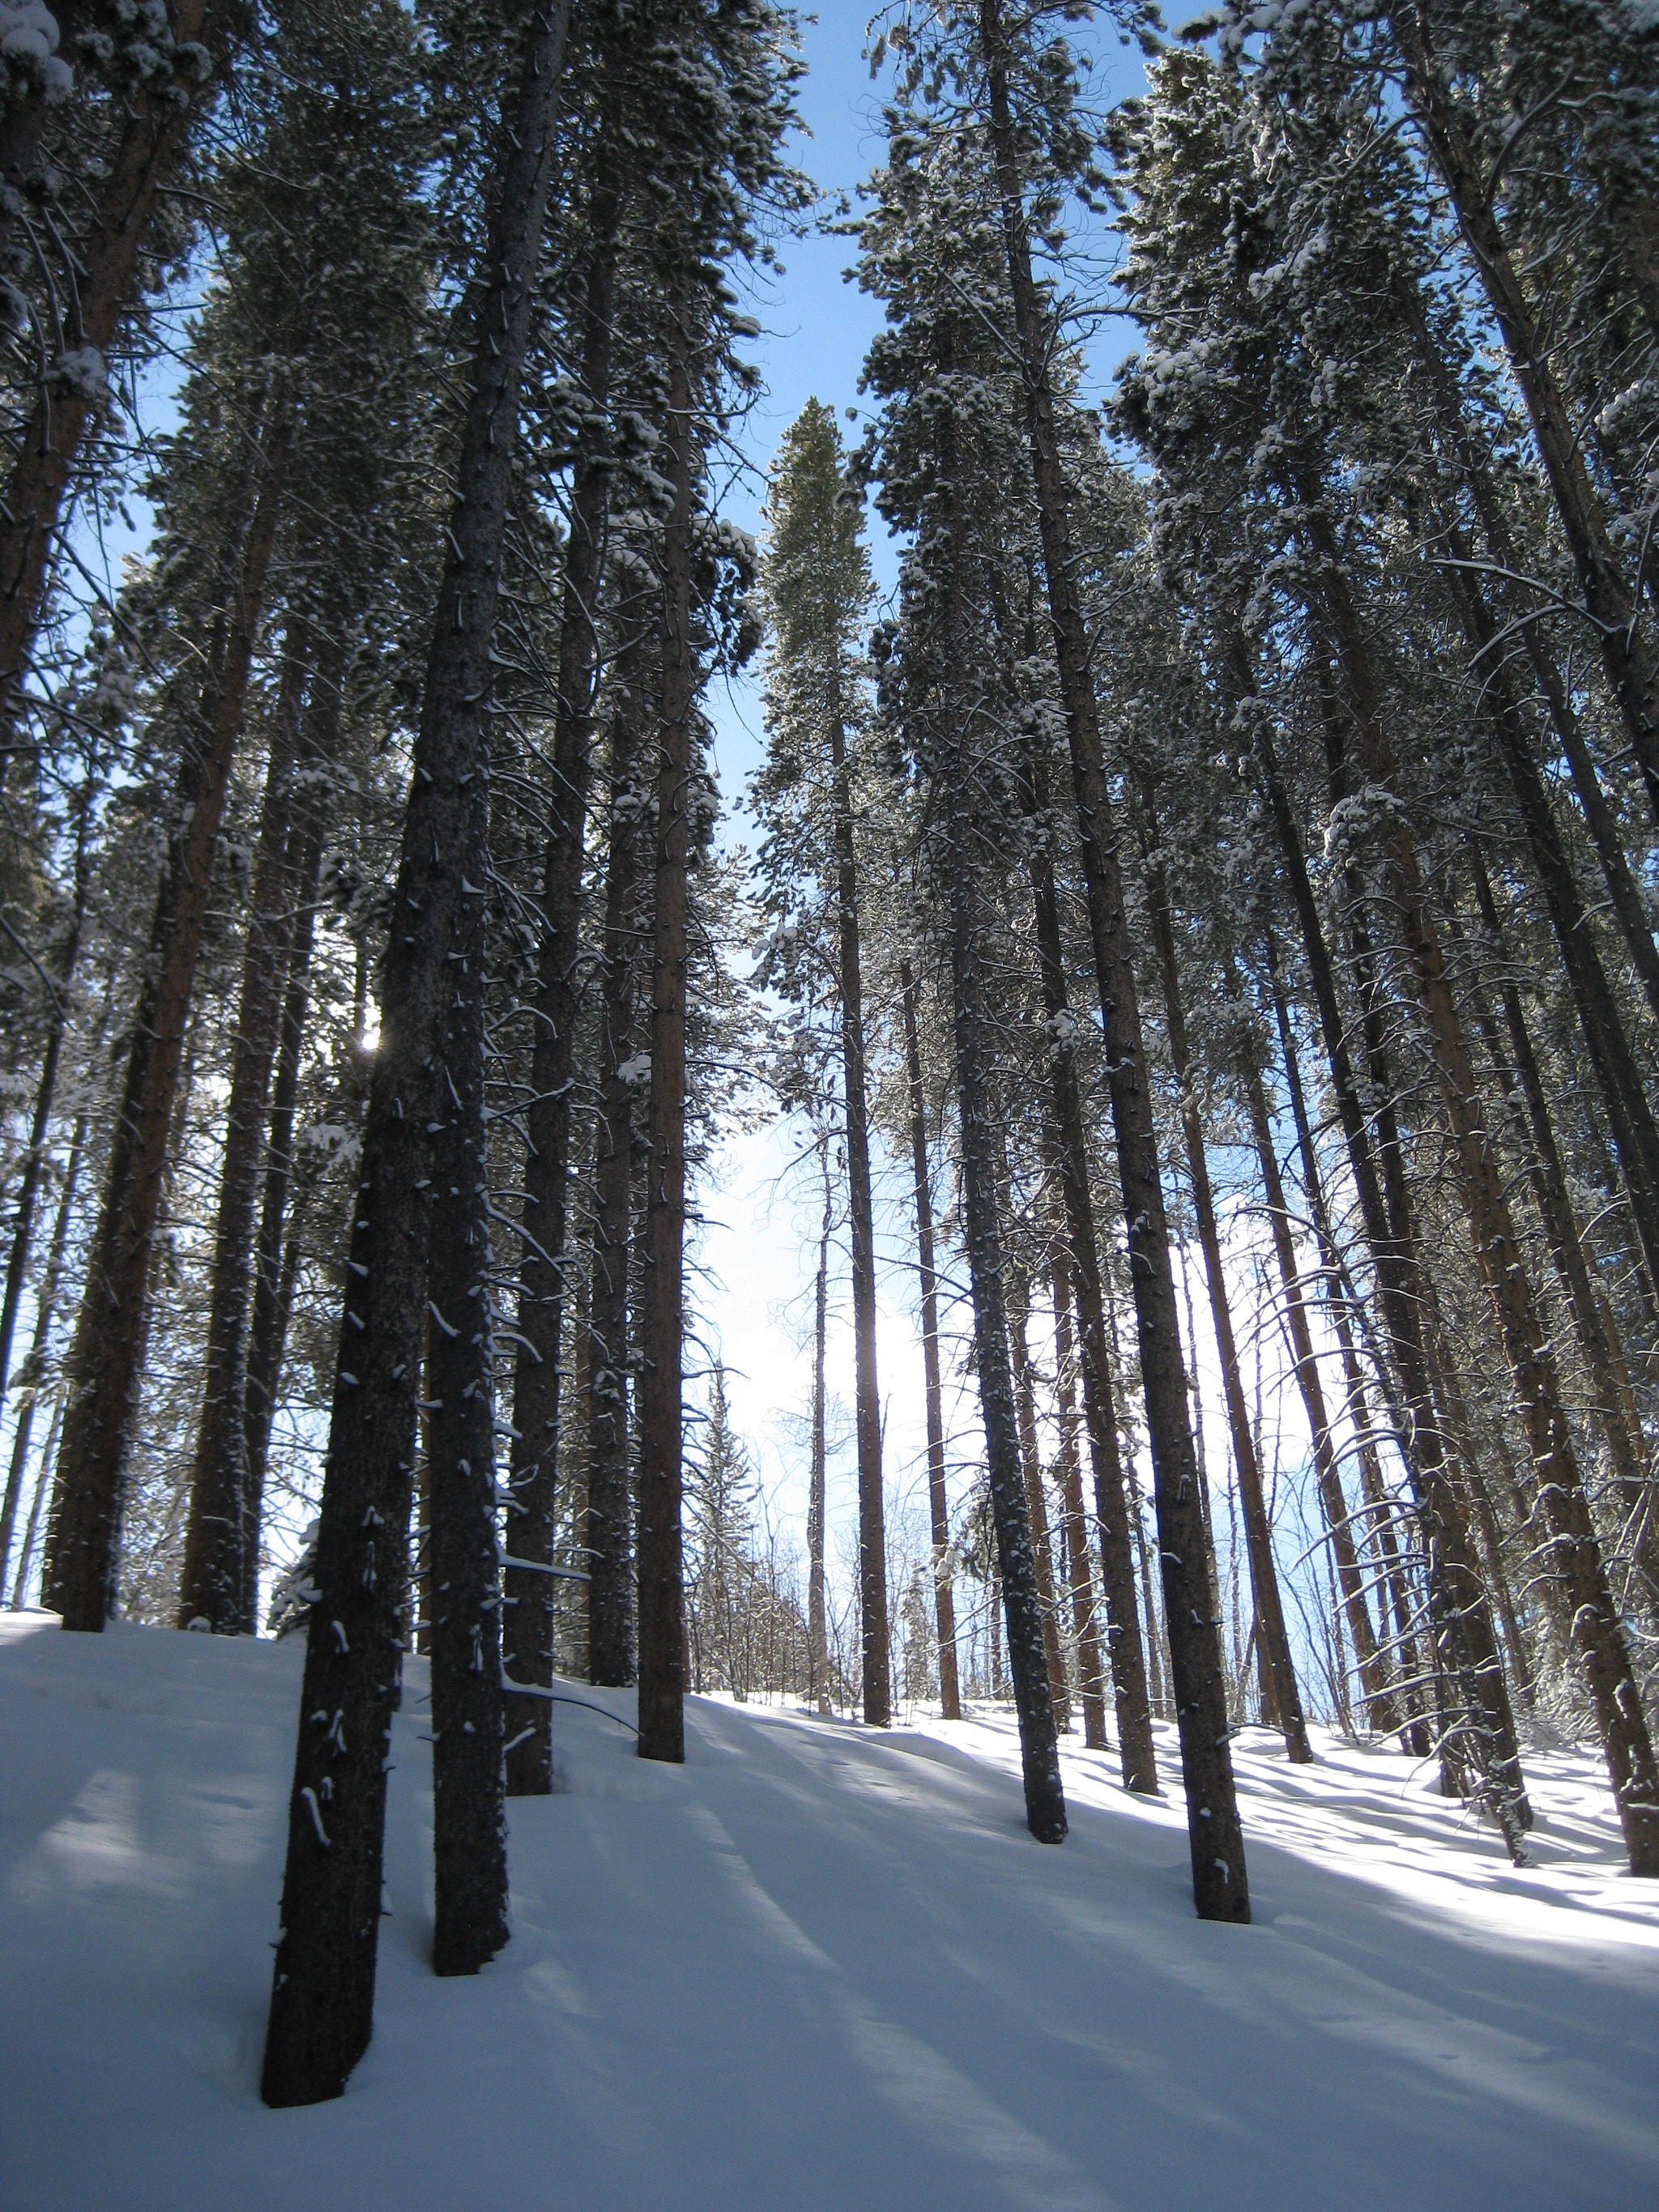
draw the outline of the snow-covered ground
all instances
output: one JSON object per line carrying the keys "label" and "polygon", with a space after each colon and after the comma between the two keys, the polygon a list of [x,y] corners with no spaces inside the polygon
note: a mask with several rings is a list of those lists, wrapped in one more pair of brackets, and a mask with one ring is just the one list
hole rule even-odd
{"label": "snow-covered ground", "polygon": [[1003,1714],[878,1735],[785,1711],[692,1700],[684,1770],[642,1765],[623,1727],[579,1707],[553,1709],[563,1793],[512,1808],[513,1943],[478,1980],[439,1983],[428,1971],[430,1792],[419,1664],[410,1666],[394,1752],[377,2035],[342,2102],[270,2114],[256,2096],[301,1656],[298,1649],[117,1627],[100,1638],[64,1637],[37,1614],[0,1622],[0,2205],[37,2212],[834,2212],[1351,2208],[1636,2212],[1659,2203],[1659,1893],[1622,1877],[1609,1799],[1590,1759],[1574,1753],[1533,1759],[1538,1869],[1520,1873],[1395,1757],[1319,1740],[1320,1765],[1296,1771],[1255,1731],[1238,1746],[1256,1924],[1218,1929],[1193,1918],[1179,1804],[1127,1801],[1101,1755],[1065,1755],[1072,1837],[1047,1850],[1024,1833],[1012,1723]]}

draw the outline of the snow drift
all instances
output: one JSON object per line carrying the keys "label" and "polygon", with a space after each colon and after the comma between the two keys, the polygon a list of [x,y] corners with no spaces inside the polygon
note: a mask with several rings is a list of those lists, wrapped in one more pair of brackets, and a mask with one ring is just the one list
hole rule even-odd
{"label": "snow drift", "polygon": [[[474,2207],[690,2212],[1162,2209],[1642,2207],[1659,2199],[1659,1893],[1620,1875],[1618,1826],[1593,1759],[1573,1753],[1532,1759],[1538,1867],[1520,1874],[1399,1757],[1316,1736],[1319,1765],[1296,1771],[1258,1730],[1237,1745],[1256,1925],[1240,1930],[1193,1917],[1181,1808],[1126,1800],[1107,1755],[1064,1752],[1073,1834],[1057,1850],[1025,1835],[1012,1723],[1004,1714],[878,1734],[791,1712],[690,1700],[684,1770],[642,1765],[618,1721],[574,1705],[553,1708],[561,1794],[512,1806],[513,1942],[478,1980],[441,1983],[429,1974],[430,1790],[423,1664],[410,1663],[395,1738],[376,2039],[340,2103],[271,2114],[256,2094],[301,1655],[296,1647],[114,1627],[101,1638],[63,1636],[40,1614],[0,1622],[1,2205],[66,2212],[388,2212]],[[572,1694],[625,1718],[627,1697],[572,1686]]]}

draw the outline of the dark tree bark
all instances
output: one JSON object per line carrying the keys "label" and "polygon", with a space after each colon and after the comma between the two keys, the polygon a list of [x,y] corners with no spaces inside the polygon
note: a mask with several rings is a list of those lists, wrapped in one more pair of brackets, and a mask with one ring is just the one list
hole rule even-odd
{"label": "dark tree bark", "polygon": [[243,1559],[250,1547],[248,1474],[243,1413],[250,1280],[248,1265],[267,1093],[276,1053],[292,928],[293,884],[289,867],[294,772],[309,653],[303,617],[289,613],[276,708],[272,723],[250,903],[225,1133],[204,1358],[203,1412],[198,1431],[177,1625],[186,1629],[201,1621],[216,1632],[252,1634],[257,1624],[243,1607]]}
{"label": "dark tree bark", "polygon": [[690,534],[694,434],[687,332],[677,324],[669,338],[668,439],[673,500],[663,544],[662,688],[658,776],[651,1035],[651,1079],[644,1287],[641,1329],[639,1566],[640,1756],[678,1763],[684,1760],[684,1648],[681,1507],[682,1503],[685,1054],[688,973],[688,808],[692,763],[692,706],[696,685],[696,651],[690,635]]}
{"label": "dark tree bark", "polygon": [[[608,405],[613,346],[615,274],[624,191],[614,131],[607,131],[590,207],[580,380],[587,404],[580,438],[562,602],[550,819],[541,892],[542,917],[526,1164],[508,1519],[509,1553],[528,1564],[507,1569],[504,1648],[507,1680],[545,1691],[552,1682],[556,1487],[574,1032],[580,1006],[580,891],[591,758],[599,591],[603,573],[610,479]],[[507,1785],[510,1796],[547,1794],[551,1785],[550,1708],[545,1697],[508,1695]]]}
{"label": "dark tree bark", "polygon": [[938,1284],[923,1078],[918,1030],[916,981],[908,959],[900,969],[921,1294],[927,1447],[929,1510],[943,1718],[961,1719],[953,1592],[948,1563],[950,1545],[939,1336]]}
{"label": "dark tree bark", "polygon": [[1060,1422],[1059,1477],[1063,1506],[1067,1577],[1071,1602],[1073,1631],[1079,1655],[1079,1697],[1083,1711],[1085,1748],[1107,1748],[1102,1662],[1095,1615],[1090,1552],[1082,1491],[1075,1382],[1076,1373],[1070,1278],[1063,1247],[1057,1237],[1050,1247],[1050,1266],[1056,1333],[1056,1389]]}
{"label": "dark tree bark", "polygon": [[382,1025],[366,1122],[316,1558],[317,1603],[307,1638],[278,1948],[261,2088],[267,2104],[289,2106],[337,2096],[370,2038],[380,1916],[387,1745],[400,1673],[416,1407],[428,1300],[427,1247],[433,1133],[445,1102],[438,1065],[455,952],[466,928],[467,886],[446,856],[461,848],[470,785],[483,766],[484,705],[492,687],[490,653],[524,356],[532,320],[568,0],[545,0],[525,11],[523,70],[510,128],[504,130],[477,325],[477,339],[414,762],[385,973]]}
{"label": "dark tree bark", "polygon": [[629,1309],[634,1137],[631,1085],[620,1072],[634,1057],[641,932],[639,837],[641,793],[638,782],[644,632],[632,635],[617,670],[617,703],[611,721],[611,804],[601,998],[601,1071],[588,1319],[588,1460],[586,1529],[589,1680],[615,1687],[635,1680],[628,1369]]}
{"label": "dark tree bark", "polygon": [[139,1389],[148,1304],[146,1290],[182,1047],[207,913],[216,848],[263,609],[268,567],[283,495],[292,428],[292,404],[280,394],[270,405],[246,514],[231,556],[223,632],[203,699],[188,727],[174,799],[174,819],[152,926],[150,963],[139,1006],[121,1105],[89,1257],[87,1285],[66,1371],[70,1391],[59,1455],[60,1506],[47,1566],[47,1601],[70,1630],[101,1631],[114,1598],[125,1451]]}
{"label": "dark tree bark", "polygon": [[1249,1917],[1248,1885],[1229,1744],[1224,1674],[1211,1599],[1207,1549],[1181,1364],[1175,1296],[1133,955],[1102,753],[1086,629],[1077,588],[1065,479],[1048,358],[1048,325],[1033,282],[1014,125],[1009,105],[1001,0],[979,0],[980,40],[988,74],[989,116],[1024,383],[1027,426],[1057,669],[1070,745],[1080,851],[1103,1020],[1109,1085],[1139,1334],[1172,1671],[1187,1790],[1194,1902],[1200,1917],[1244,1923]]}
{"label": "dark tree bark", "polygon": [[[833,1218],[833,1194],[828,1160],[828,1134],[819,1139],[818,1152],[824,1188],[815,1288],[814,1365],[811,1419],[811,1452],[807,1528],[809,1701],[824,1716],[831,1711],[827,1661],[824,1559],[827,1459],[826,1415],[826,1347],[829,1252]],[[954,1691],[954,1644],[951,1649],[951,1680]]]}
{"label": "dark tree bark", "polygon": [[1171,911],[1150,780],[1143,779],[1139,823],[1146,866],[1148,899],[1164,993],[1171,1062],[1180,1094],[1180,1111],[1238,1483],[1258,1641],[1274,1725],[1282,1729],[1291,1763],[1312,1763],[1277,1579],[1265,1493],[1243,1392],[1196,1091],[1194,1083]]}
{"label": "dark tree bark", "polygon": [[[42,615],[50,571],[58,549],[64,505],[82,439],[99,403],[71,384],[55,384],[42,391],[22,439],[0,509],[0,742],[8,740],[15,724],[23,677]],[[202,103],[179,97],[181,88],[165,75],[154,88],[135,87],[130,95],[129,120],[99,198],[96,216],[78,252],[73,295],[76,318],[70,343],[106,353],[134,300],[139,259],[147,241],[157,198],[179,160]],[[227,11],[210,0],[174,0],[171,21],[176,42],[220,46]]]}
{"label": "dark tree bark", "polygon": [[864,1718],[868,1725],[886,1726],[890,1720],[890,1668],[887,1602],[881,1423],[876,1341],[876,1294],[856,856],[851,787],[843,721],[837,699],[830,721],[837,885],[838,968],[855,1339],[855,1413],[860,1515],[859,1547]]}
{"label": "dark tree bark", "polygon": [[[1055,1145],[1069,1249],[1066,1262],[1077,1303],[1085,1423],[1089,1435],[1120,1751],[1125,1788],[1154,1794],[1158,1785],[1146,1664],[1136,1607],[1129,1507],[1119,1442],[1075,1045],[1076,1020],[1070,1008],[1053,856],[1048,841],[1033,836],[1028,866],[1033,896],[1041,985],[1047,1023]],[[1021,805],[1032,825],[1048,810],[1048,788],[1042,764],[1036,761],[1021,779]]]}
{"label": "dark tree bark", "polygon": [[483,891],[488,866],[487,782],[482,763],[468,784],[451,856],[462,878],[463,903],[453,940],[449,995],[437,1054],[443,1081],[431,1158],[434,1188],[428,1267],[427,1379],[434,1863],[434,1971],[441,1977],[476,1973],[508,1940],[499,1565],[496,1533],[493,1373],[483,1097],[483,1020],[487,950]]}
{"label": "dark tree bark", "polygon": [[959,820],[949,869],[955,1040],[964,1209],[989,1491],[1018,1723],[1028,1826],[1038,1842],[1060,1843],[1067,1827],[1056,1744],[1055,1721],[1021,1466],[1004,1287],[1004,1261],[997,1215],[997,1140],[982,1056],[984,1022],[966,825]]}

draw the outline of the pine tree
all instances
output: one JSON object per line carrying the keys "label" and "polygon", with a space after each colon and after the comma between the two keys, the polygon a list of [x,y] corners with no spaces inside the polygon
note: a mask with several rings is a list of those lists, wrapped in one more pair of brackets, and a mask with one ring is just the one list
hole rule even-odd
{"label": "pine tree", "polygon": [[[490,690],[489,651],[512,452],[549,185],[568,9],[560,3],[526,10],[514,121],[503,126],[488,255],[482,268],[473,374],[406,818],[395,912],[410,927],[393,931],[349,1264],[353,1281],[343,1326],[315,1573],[319,1597],[308,1639],[277,1956],[262,2081],[264,2101],[278,2106],[337,2097],[372,2033],[386,1783],[385,1756],[400,1650],[415,1410],[426,1304],[429,1125],[438,1119],[450,953],[471,932],[465,866],[482,866],[483,722],[478,708]],[[315,1713],[334,1717],[319,1739]]]}
{"label": "pine tree", "polygon": [[769,487],[765,591],[775,639],[767,684],[768,758],[756,785],[761,817],[772,839],[766,866],[775,909],[787,911],[802,896],[803,878],[816,878],[832,906],[834,937],[817,951],[832,976],[841,1036],[854,1319],[864,1718],[876,1726],[887,1723],[890,1672],[879,1395],[876,1348],[876,1289],[856,809],[856,768],[850,746],[860,711],[859,644],[872,590],[856,489],[848,482],[832,412],[812,399],[784,437]]}

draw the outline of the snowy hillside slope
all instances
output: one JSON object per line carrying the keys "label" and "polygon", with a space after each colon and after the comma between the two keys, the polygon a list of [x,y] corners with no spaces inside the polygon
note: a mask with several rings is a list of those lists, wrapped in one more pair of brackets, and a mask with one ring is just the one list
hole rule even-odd
{"label": "snowy hillside slope", "polygon": [[[512,1808],[513,1943],[477,1981],[437,1983],[428,1971],[430,1793],[419,1663],[410,1665],[395,1744],[377,2035],[342,2102],[272,2115],[256,2097],[301,1656],[298,1649],[116,1627],[101,1638],[63,1637],[38,1614],[0,1623],[0,2202],[31,2212],[927,2212],[1448,2208],[1635,2212],[1659,2203],[1659,1896],[1621,1876],[1611,1806],[1586,1757],[1535,1759],[1539,1869],[1519,1874],[1450,1807],[1409,1785],[1407,1762],[1320,1740],[1321,1765],[1294,1772],[1255,1731],[1238,1747],[1256,1925],[1239,1930],[1194,1919],[1178,1808],[1127,1802],[1100,1756],[1066,1754],[1073,1836],[1050,1850],[1024,1835],[1011,1724],[1003,1717],[878,1735],[794,1714],[692,1700],[684,1770],[642,1765],[622,1726],[569,1705],[553,1711],[564,1794]],[[625,1696],[575,1691],[623,1712]]]}

